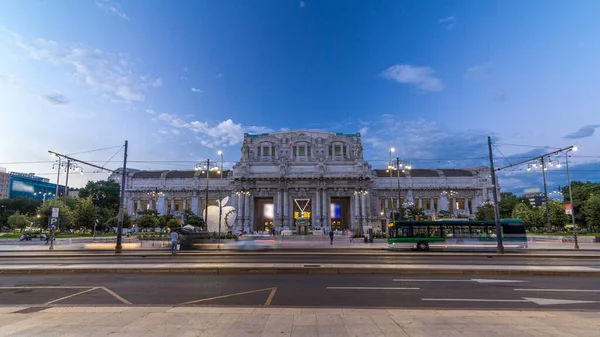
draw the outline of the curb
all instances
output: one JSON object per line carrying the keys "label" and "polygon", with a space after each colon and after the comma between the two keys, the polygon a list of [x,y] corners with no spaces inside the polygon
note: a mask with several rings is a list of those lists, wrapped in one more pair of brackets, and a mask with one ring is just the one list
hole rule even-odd
{"label": "curb", "polygon": [[536,275],[551,276],[591,276],[595,277],[600,276],[600,270],[578,271],[534,270],[500,270],[491,268],[489,269],[458,269],[454,270],[448,269],[415,268],[407,269],[393,269],[365,267],[334,267],[330,268],[308,267],[279,267],[275,268],[265,267],[209,267],[195,268],[185,267],[177,268],[170,267],[148,268],[89,268],[83,269],[66,267],[61,269],[47,268],[33,269],[35,270],[24,269],[0,270],[0,274],[43,274],[106,273],[141,273],[145,274],[154,273],[185,273],[208,274],[331,274],[406,274],[410,275],[419,274],[476,275],[528,275],[532,276]]}
{"label": "curb", "polygon": [[[446,253],[427,253],[399,252],[381,250],[379,254],[371,252],[367,253],[359,251],[345,252],[333,251],[317,251],[307,250],[305,251],[295,251],[291,252],[279,251],[253,252],[214,251],[208,252],[181,252],[176,256],[191,257],[214,256],[296,256],[300,255],[305,256],[318,256],[327,255],[350,256],[358,256],[415,257],[425,258],[430,257],[455,257],[492,258],[558,258],[571,259],[575,258],[580,259],[600,259],[600,255],[584,254],[577,255],[573,254],[537,254],[507,253],[500,255],[493,253],[458,253],[454,252]],[[162,251],[153,251],[146,253],[139,252],[118,254],[110,251],[103,250],[104,254],[76,253],[70,253],[63,251],[37,251],[24,254],[10,254],[2,255],[0,251],[0,258],[95,258],[115,258],[138,257],[174,257],[168,250]]]}

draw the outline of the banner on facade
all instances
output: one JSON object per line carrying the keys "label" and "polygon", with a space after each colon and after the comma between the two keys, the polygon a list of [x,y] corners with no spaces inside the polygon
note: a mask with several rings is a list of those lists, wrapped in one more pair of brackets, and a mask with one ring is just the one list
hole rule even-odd
{"label": "banner on facade", "polygon": [[565,204],[565,213],[571,215],[573,214],[573,209],[572,204]]}

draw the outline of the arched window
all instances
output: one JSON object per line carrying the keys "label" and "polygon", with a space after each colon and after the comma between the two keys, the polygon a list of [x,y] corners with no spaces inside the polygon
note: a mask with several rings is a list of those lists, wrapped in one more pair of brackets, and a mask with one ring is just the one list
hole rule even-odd
{"label": "arched window", "polygon": [[305,142],[300,142],[293,146],[293,157],[301,161],[306,161],[310,158],[311,154],[310,155],[311,148],[309,144]]}
{"label": "arched window", "polygon": [[257,153],[258,155],[258,159],[261,161],[270,161],[275,159],[275,147],[272,143],[268,142],[263,142],[258,145]]}

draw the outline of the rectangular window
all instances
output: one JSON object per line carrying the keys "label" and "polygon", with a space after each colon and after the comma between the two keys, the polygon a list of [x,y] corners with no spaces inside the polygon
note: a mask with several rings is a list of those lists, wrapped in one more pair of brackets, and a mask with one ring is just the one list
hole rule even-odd
{"label": "rectangular window", "polygon": [[429,237],[434,238],[441,238],[442,236],[442,230],[441,226],[429,226],[428,229]]}
{"label": "rectangular window", "polygon": [[426,226],[414,226],[413,229],[413,236],[416,238],[424,238],[428,236],[428,227]]}
{"label": "rectangular window", "polygon": [[300,145],[298,148],[298,155],[301,156],[306,156],[306,145]]}
{"label": "rectangular window", "polygon": [[456,205],[457,209],[462,210],[466,209],[465,205],[466,199],[462,198],[458,199],[456,199]]}
{"label": "rectangular window", "polygon": [[343,149],[343,155],[345,159],[347,156],[347,148],[344,144]]}
{"label": "rectangular window", "polygon": [[329,149],[329,156],[330,158],[333,154],[332,153],[333,146],[329,146],[328,151]]}
{"label": "rectangular window", "polygon": [[442,228],[444,237],[449,238],[454,237],[453,228],[453,226],[449,225],[446,225],[442,226]]}
{"label": "rectangular window", "polygon": [[342,149],[341,145],[335,145],[334,148],[334,155],[337,156],[341,156],[342,154]]}
{"label": "rectangular window", "polygon": [[422,201],[422,208],[427,210],[430,209],[431,209],[431,200],[428,198],[423,198]]}

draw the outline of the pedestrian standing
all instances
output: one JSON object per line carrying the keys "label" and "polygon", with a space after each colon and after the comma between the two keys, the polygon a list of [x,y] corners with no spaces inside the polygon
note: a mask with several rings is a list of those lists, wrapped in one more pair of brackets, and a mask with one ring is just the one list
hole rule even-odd
{"label": "pedestrian standing", "polygon": [[176,254],[177,250],[178,241],[179,237],[178,233],[174,230],[172,230],[170,234],[171,238],[171,244],[172,242],[171,250],[172,254]]}
{"label": "pedestrian standing", "polygon": [[334,234],[333,230],[330,230],[329,234],[330,240],[330,245],[332,245],[333,244]]}

